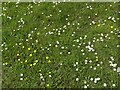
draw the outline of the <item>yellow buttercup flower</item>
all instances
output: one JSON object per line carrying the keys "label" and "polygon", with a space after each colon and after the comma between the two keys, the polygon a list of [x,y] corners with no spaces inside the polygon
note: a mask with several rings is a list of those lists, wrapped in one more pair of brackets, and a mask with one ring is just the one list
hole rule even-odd
{"label": "yellow buttercup flower", "polygon": [[8,65],[7,61],[5,64],[6,65]]}
{"label": "yellow buttercup flower", "polygon": [[36,50],[34,50],[34,53],[36,53]]}
{"label": "yellow buttercup flower", "polygon": [[27,60],[24,61],[27,62]]}
{"label": "yellow buttercup flower", "polygon": [[29,65],[32,67],[32,64]]}
{"label": "yellow buttercup flower", "polygon": [[46,55],[46,59],[49,59],[48,55],[47,57]]}
{"label": "yellow buttercup flower", "polygon": [[21,47],[24,48],[24,46]]}
{"label": "yellow buttercup flower", "polygon": [[98,58],[95,60],[98,61]]}
{"label": "yellow buttercup flower", "polygon": [[30,48],[27,49],[30,50]]}
{"label": "yellow buttercup flower", "polygon": [[38,61],[39,60],[34,61],[37,63]]}
{"label": "yellow buttercup flower", "polygon": [[51,60],[48,60],[48,63],[51,63]]}
{"label": "yellow buttercup flower", "polygon": [[47,88],[48,87],[51,85],[47,84]]}
{"label": "yellow buttercup flower", "polygon": [[16,55],[19,56],[19,54]]}
{"label": "yellow buttercup flower", "polygon": [[30,36],[27,37],[30,38]]}
{"label": "yellow buttercup flower", "polygon": [[101,26],[99,23],[98,26]]}
{"label": "yellow buttercup flower", "polygon": [[33,54],[28,55],[31,57],[32,55]]}
{"label": "yellow buttercup flower", "polygon": [[51,74],[51,72],[48,73]]}
{"label": "yellow buttercup flower", "polygon": [[110,26],[110,28],[113,28],[113,26]]}
{"label": "yellow buttercup flower", "polygon": [[95,57],[98,58],[98,56]]}
{"label": "yellow buttercup flower", "polygon": [[19,43],[20,46],[22,43]]}

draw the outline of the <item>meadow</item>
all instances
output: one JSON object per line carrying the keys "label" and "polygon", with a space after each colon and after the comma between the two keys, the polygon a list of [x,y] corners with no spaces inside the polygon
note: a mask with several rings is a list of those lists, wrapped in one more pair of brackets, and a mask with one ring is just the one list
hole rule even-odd
{"label": "meadow", "polygon": [[82,2],[78,3],[72,2],[73,3],[65,2],[39,2],[35,3],[25,2],[3,2],[2,5],[2,63],[2,72],[3,70],[2,79],[3,77],[2,84],[2,88],[116,88],[118,87],[120,71],[119,56],[119,49],[120,45],[119,41],[120,35],[119,36],[120,31],[119,26],[119,16],[120,12],[118,7],[120,3],[113,3],[115,2],[107,3],[108,2],[100,3],[96,3]]}

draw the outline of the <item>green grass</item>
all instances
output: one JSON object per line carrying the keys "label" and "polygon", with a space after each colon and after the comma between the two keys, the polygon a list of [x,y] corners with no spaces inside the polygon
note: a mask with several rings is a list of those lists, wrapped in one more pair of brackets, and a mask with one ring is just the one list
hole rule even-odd
{"label": "green grass", "polygon": [[[118,83],[119,73],[117,72],[119,67],[118,62],[118,50],[119,46],[118,37],[119,29],[118,25],[119,21],[118,12],[118,7],[119,3],[56,3],[29,3],[19,3],[17,8],[15,3],[2,3],[3,8],[2,23],[2,48],[3,76],[2,87],[5,88],[46,88],[44,87],[51,88],[87,88],[103,88],[113,88],[118,87]],[[94,51],[89,51],[85,46],[89,46]],[[115,67],[111,66],[109,62],[110,60],[113,64],[117,64]],[[94,82],[95,78],[101,78],[96,83]],[[94,20],[95,24],[90,25]],[[113,56],[114,60],[109,59]],[[107,19],[111,16],[111,20]],[[88,61],[87,65],[84,61]],[[93,77],[93,81],[89,80]],[[103,86],[106,82],[107,86]],[[21,22],[17,22],[21,19],[22,18]],[[91,9],[86,7],[93,7]],[[11,19],[7,18],[11,16]],[[112,20],[113,16],[115,20]],[[28,13],[32,11],[32,13]],[[23,76],[19,75],[23,74]],[[68,20],[65,19],[68,18]]]}

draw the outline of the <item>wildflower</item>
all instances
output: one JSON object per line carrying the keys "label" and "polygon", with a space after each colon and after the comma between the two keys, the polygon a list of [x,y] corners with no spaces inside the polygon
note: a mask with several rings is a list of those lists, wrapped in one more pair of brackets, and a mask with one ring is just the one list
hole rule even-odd
{"label": "wildflower", "polygon": [[101,26],[99,23],[98,26]]}
{"label": "wildflower", "polygon": [[28,55],[31,57],[32,55],[33,54]]}
{"label": "wildflower", "polygon": [[34,61],[37,63],[38,61],[39,60]]}
{"label": "wildflower", "polygon": [[113,26],[110,26],[110,28],[113,28]]}
{"label": "wildflower", "polygon": [[24,48],[24,46],[21,47]]}
{"label": "wildflower", "polygon": [[20,46],[22,43],[19,43]]}
{"label": "wildflower", "polygon": [[23,61],[20,62],[23,63]]}
{"label": "wildflower", "polygon": [[20,76],[23,76],[23,74],[20,74]]}
{"label": "wildflower", "polygon": [[113,84],[112,86],[115,87],[117,85]]}
{"label": "wildflower", "polygon": [[30,48],[27,49],[30,50]]}
{"label": "wildflower", "polygon": [[24,78],[20,78],[21,82],[23,79]]}
{"label": "wildflower", "polygon": [[76,78],[76,81],[79,81],[79,78]]}
{"label": "wildflower", "polygon": [[108,85],[105,83],[102,85],[105,87]]}
{"label": "wildflower", "polygon": [[36,50],[34,50],[34,53],[36,53]]}
{"label": "wildflower", "polygon": [[51,85],[47,84],[47,88],[48,87]]}
{"label": "wildflower", "polygon": [[51,60],[48,60],[48,63],[51,63]]}
{"label": "wildflower", "polygon": [[49,77],[52,77],[50,74]]}
{"label": "wildflower", "polygon": [[32,67],[32,64],[29,65]]}
{"label": "wildflower", "polygon": [[24,61],[27,62],[27,60]]}
{"label": "wildflower", "polygon": [[19,54],[16,55],[19,56]]}
{"label": "wildflower", "polygon": [[46,55],[46,59],[49,59],[48,55],[47,57]]}
{"label": "wildflower", "polygon": [[8,65],[7,61],[5,64],[6,65]]}
{"label": "wildflower", "polygon": [[37,63],[33,63],[34,67],[36,64]]}

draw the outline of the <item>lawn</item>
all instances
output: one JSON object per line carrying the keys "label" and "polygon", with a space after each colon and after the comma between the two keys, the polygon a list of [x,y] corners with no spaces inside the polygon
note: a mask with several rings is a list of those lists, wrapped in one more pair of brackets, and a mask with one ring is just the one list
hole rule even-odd
{"label": "lawn", "polygon": [[119,41],[118,41],[120,37],[119,19],[118,15],[120,14],[118,9],[119,3],[112,3],[114,2],[108,3],[107,2],[101,3],[97,3],[81,2],[77,3],[61,2],[44,2],[38,3],[40,2],[34,3],[26,2],[22,3],[10,2],[11,3],[3,2],[2,5],[2,49],[2,60],[3,64],[2,69],[3,73],[2,78],[3,78],[2,83],[2,88],[114,88],[118,87],[120,71],[119,56],[119,49],[120,45]]}

